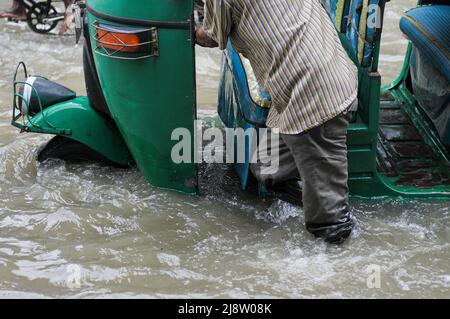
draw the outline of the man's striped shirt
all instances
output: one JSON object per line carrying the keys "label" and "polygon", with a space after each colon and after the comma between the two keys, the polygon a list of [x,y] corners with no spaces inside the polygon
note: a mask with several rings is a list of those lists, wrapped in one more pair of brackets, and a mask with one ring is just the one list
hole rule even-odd
{"label": "man's striped shirt", "polygon": [[311,129],[324,123],[342,113],[353,103],[357,96],[357,70],[342,46],[337,33],[320,0],[205,0],[205,14],[204,27],[207,34],[219,43],[220,50],[224,50],[230,38],[235,50],[249,59],[262,90],[268,92],[272,98],[271,108],[267,122],[267,126],[278,129],[282,134],[297,134]]}

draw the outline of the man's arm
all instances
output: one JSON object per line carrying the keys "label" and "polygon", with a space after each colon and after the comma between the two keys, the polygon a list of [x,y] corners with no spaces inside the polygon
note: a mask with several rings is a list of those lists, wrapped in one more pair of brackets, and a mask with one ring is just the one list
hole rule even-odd
{"label": "man's arm", "polygon": [[195,9],[196,15],[198,20],[196,22],[197,24],[195,36],[196,36],[196,43],[201,46],[204,47],[214,48],[218,47],[218,45],[216,41],[215,41],[206,34],[204,28],[202,27],[204,20],[204,14],[205,4],[203,0],[195,0]]}
{"label": "man's arm", "polygon": [[63,0],[63,1],[65,5],[65,13],[64,20],[59,30],[59,34],[62,35],[69,30],[70,27],[73,21],[72,5],[74,0]]}
{"label": "man's arm", "polygon": [[196,43],[202,47],[215,48],[219,46],[218,43],[208,36],[205,31],[203,27],[200,27],[196,29]]}
{"label": "man's arm", "polygon": [[205,6],[203,28],[197,29],[196,33],[197,39],[197,43],[202,46],[211,47],[219,47],[222,51],[227,47],[228,39],[232,26],[232,14],[229,2],[231,0],[205,0]]}
{"label": "man's arm", "polygon": [[196,23],[200,24],[197,26],[195,35],[196,37],[196,43],[201,46],[203,47],[214,48],[218,47],[218,43],[212,39],[212,38],[207,35],[202,25],[203,25],[205,14],[205,4],[203,0],[195,0],[195,10],[197,14],[198,18],[199,21]]}

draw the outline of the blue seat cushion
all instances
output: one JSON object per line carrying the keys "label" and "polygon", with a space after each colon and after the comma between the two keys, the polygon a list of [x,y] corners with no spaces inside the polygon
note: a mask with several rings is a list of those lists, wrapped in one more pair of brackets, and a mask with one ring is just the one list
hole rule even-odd
{"label": "blue seat cushion", "polygon": [[413,44],[434,66],[450,83],[450,5],[432,5],[430,6],[424,6],[415,8],[407,12],[401,20],[400,27],[403,33],[410,39]]}

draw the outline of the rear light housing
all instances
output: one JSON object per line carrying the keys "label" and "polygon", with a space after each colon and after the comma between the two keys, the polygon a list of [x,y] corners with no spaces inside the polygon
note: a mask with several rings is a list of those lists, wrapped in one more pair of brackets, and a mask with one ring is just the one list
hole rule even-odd
{"label": "rear light housing", "polygon": [[159,56],[158,33],[156,28],[137,28],[111,25],[97,22],[94,22],[92,25],[95,31],[93,38],[95,42],[95,47],[94,52],[97,54],[108,57],[117,59],[132,60],[142,59]]}

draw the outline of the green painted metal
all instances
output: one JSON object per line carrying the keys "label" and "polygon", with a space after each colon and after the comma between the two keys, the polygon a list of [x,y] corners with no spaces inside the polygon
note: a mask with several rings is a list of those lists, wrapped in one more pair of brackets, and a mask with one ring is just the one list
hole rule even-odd
{"label": "green painted metal", "polygon": [[[448,151],[441,142],[431,122],[425,113],[418,106],[413,94],[408,88],[408,81],[410,70],[410,63],[413,44],[409,43],[405,56],[404,63],[401,71],[395,80],[390,84],[381,88],[381,95],[391,94],[395,99],[396,104],[401,105],[401,109],[407,114],[415,128],[419,131],[425,142],[429,145],[435,156],[441,163],[443,167],[447,167],[450,172],[450,155]],[[450,200],[450,184],[443,184],[431,189],[420,189],[413,187],[400,187],[396,186],[396,179],[384,176],[378,172],[380,181],[393,190],[395,194],[400,194],[405,198],[437,199]],[[418,1],[419,6],[423,1]]]}
{"label": "green painted metal", "polygon": [[409,74],[410,68],[410,60],[412,49],[412,45],[413,44],[409,43],[407,49],[403,65],[401,71],[397,77],[393,82],[386,86],[382,87],[381,91],[383,95],[384,94],[404,83],[404,82]]}
{"label": "green painted metal", "polygon": [[[358,68],[359,86],[359,91],[358,95],[359,103],[359,108],[356,121],[350,124],[348,134],[349,183],[349,185],[352,196],[367,197],[395,196],[395,192],[391,191],[378,177],[376,158],[376,152],[378,136],[378,126],[380,98],[381,76],[376,72],[372,72],[360,66],[356,57],[345,35],[340,33],[340,38],[343,45],[352,60]],[[374,54],[379,54],[377,50]],[[377,56],[373,59],[377,60]]]}
{"label": "green painted metal", "polygon": [[379,122],[380,114],[380,94],[390,93],[395,97],[396,101],[411,118],[415,127],[419,130],[427,144],[431,146],[437,156],[441,158],[444,165],[448,165],[448,153],[442,145],[430,125],[425,115],[419,110],[412,94],[407,90],[405,82],[409,73],[409,65],[411,48],[409,46],[405,59],[403,70],[397,79],[390,85],[381,89],[381,77],[377,70],[380,48],[380,42],[375,45],[374,62],[370,70],[360,66],[344,34],[340,34],[341,42],[353,61],[358,66],[359,82],[359,108],[356,121],[350,124],[348,134],[349,184],[352,196],[368,198],[389,197],[398,197],[422,199],[437,199],[450,200],[450,185],[442,185],[428,189],[398,185],[398,179],[385,176],[380,172],[377,166],[377,155],[378,137],[380,126]]}
{"label": "green painted metal", "polygon": [[416,128],[420,131],[421,135],[425,140],[428,145],[430,145],[433,150],[435,155],[439,158],[441,162],[450,167],[450,155],[445,147],[441,142],[434,126],[426,114],[418,105],[412,93],[407,88],[404,83],[396,88],[391,90],[391,93],[396,99],[399,104],[403,105],[403,110],[409,115],[412,122]]}
{"label": "green painted metal", "polygon": [[[139,25],[140,29],[153,23],[159,24],[157,28],[159,55],[137,60],[124,60],[93,53],[103,91],[113,117],[121,133],[139,168],[148,181],[155,186],[193,194],[197,194],[197,165],[193,163],[174,164],[171,157],[172,147],[180,141],[172,141],[172,132],[179,127],[189,131],[192,137],[190,152],[194,155],[194,122],[196,115],[195,57],[192,18],[194,1],[164,0],[135,0],[131,6],[129,1],[91,0],[87,3],[91,9],[88,15],[91,39],[95,48],[95,29],[93,25],[95,22],[124,27]],[[147,22],[137,21],[125,24],[127,19],[147,20]]]}
{"label": "green painted metal", "polygon": [[12,124],[24,131],[28,132],[60,135],[70,138],[86,145],[104,156],[111,161],[120,165],[130,165],[132,162],[132,157],[120,133],[115,126],[97,111],[92,108],[87,97],[79,97],[62,103],[57,104],[45,109],[24,123],[19,123],[17,118]]}
{"label": "green painted metal", "polygon": [[116,17],[131,19],[148,20],[159,22],[186,22],[192,18],[194,5],[194,0],[133,0],[131,5],[130,1],[122,0],[88,0],[87,5],[96,11]]}

